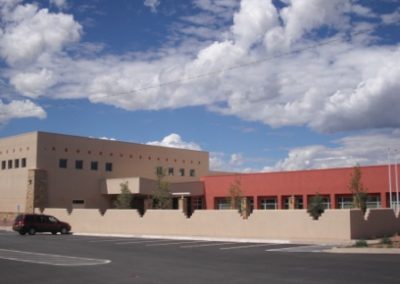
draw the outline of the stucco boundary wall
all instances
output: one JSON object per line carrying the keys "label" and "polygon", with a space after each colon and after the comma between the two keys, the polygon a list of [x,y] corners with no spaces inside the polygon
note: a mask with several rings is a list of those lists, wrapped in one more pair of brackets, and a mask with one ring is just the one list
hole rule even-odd
{"label": "stucco boundary wall", "polygon": [[58,218],[71,224],[74,233],[114,234],[191,237],[196,238],[219,238],[271,240],[308,241],[330,242],[374,238],[392,235],[400,232],[400,219],[391,209],[369,209],[364,217],[361,211],[352,209],[326,210],[318,220],[314,220],[305,210],[254,210],[248,219],[244,220],[236,210],[197,210],[189,219],[179,210],[148,210],[143,217],[135,210],[108,209],[103,216],[98,209],[74,209],[71,213],[64,209],[45,209],[42,213],[56,216]]}

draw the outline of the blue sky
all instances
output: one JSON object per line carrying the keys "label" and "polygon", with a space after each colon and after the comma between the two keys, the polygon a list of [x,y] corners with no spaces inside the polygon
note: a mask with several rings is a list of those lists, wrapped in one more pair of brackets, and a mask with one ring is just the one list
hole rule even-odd
{"label": "blue sky", "polygon": [[265,171],[322,168],[386,163],[388,147],[392,158],[400,158],[400,21],[400,0],[273,0],[185,0],[180,1],[158,0],[90,0],[84,1],[52,0],[34,1],[0,0],[0,137],[37,130],[210,151],[211,169],[233,171]]}

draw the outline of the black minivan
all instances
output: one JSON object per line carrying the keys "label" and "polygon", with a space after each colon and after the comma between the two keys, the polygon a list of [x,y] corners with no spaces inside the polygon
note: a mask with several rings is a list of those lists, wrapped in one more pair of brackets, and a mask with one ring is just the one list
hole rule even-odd
{"label": "black minivan", "polygon": [[22,235],[27,234],[33,235],[37,232],[51,232],[52,234],[56,234],[59,232],[62,234],[67,234],[71,231],[71,227],[68,223],[60,221],[53,216],[40,214],[19,214],[16,218],[13,225],[13,230],[17,232]]}

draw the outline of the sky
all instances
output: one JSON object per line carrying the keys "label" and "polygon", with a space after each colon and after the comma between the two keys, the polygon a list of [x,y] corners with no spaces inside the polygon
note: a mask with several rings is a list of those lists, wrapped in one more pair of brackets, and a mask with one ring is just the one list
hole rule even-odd
{"label": "sky", "polygon": [[172,147],[209,151],[211,170],[249,172],[296,170],[383,164],[400,160],[400,0],[103,0],[44,0],[38,1],[0,0],[0,138],[32,131],[43,131]]}

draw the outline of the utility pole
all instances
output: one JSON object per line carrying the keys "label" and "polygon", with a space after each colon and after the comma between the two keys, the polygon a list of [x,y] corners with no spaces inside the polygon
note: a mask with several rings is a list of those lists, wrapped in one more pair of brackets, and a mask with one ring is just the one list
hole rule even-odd
{"label": "utility pole", "polygon": [[391,171],[391,164],[390,153],[390,149],[389,147],[387,152],[388,156],[388,176],[389,190],[389,194],[390,206],[391,210],[393,208],[393,204],[392,197],[393,199],[392,192],[392,188]]}

